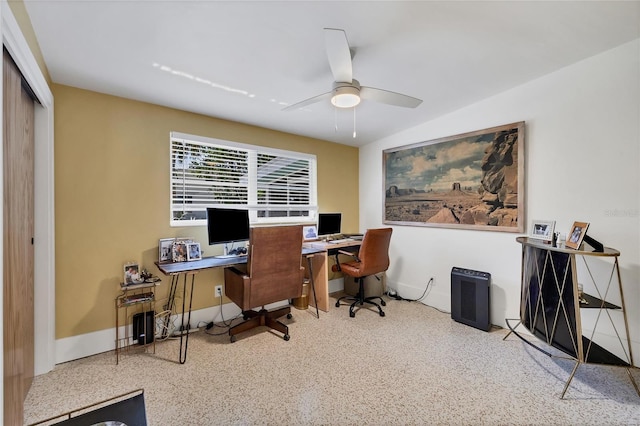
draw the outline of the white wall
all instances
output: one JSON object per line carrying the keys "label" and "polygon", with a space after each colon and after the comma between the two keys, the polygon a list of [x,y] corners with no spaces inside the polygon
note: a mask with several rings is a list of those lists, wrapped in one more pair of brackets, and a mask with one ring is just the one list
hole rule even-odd
{"label": "white wall", "polygon": [[[531,219],[556,220],[556,230],[566,234],[574,221],[590,222],[589,235],[621,252],[620,263],[636,366],[640,357],[640,108],[640,38],[501,94],[424,124],[360,148],[360,230],[382,226],[383,183],[382,178],[382,153],[385,149],[525,120],[525,175],[526,233]],[[426,304],[450,311],[450,271],[455,266],[485,271],[492,273],[491,316],[493,324],[505,326],[504,318],[518,318],[519,312],[521,246],[514,240],[518,234],[511,233],[401,226],[394,226],[388,284],[405,297],[415,298],[421,295],[430,277],[435,277],[435,285],[425,299]],[[427,98],[420,108],[430,108]]]}

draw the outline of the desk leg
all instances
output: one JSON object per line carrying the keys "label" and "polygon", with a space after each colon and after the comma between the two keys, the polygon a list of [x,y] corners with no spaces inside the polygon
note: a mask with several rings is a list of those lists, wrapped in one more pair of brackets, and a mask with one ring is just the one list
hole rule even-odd
{"label": "desk leg", "polygon": [[313,301],[316,308],[323,311],[328,312],[329,308],[328,276],[327,270],[328,264],[326,251],[325,252],[317,253],[307,259],[308,261],[313,263],[313,271],[310,270],[310,277],[313,281],[317,299]]}
{"label": "desk leg", "polygon": [[[179,281],[179,275],[177,274],[171,276],[171,282],[167,301],[167,305],[163,309],[172,312],[176,312],[174,311],[175,303],[175,299],[177,288]],[[170,315],[166,315],[164,321],[164,326],[161,337],[165,340],[168,336],[169,325],[170,319]]]}
{"label": "desk leg", "polygon": [[309,269],[309,275],[313,294],[314,298],[314,303],[316,310],[317,317],[319,320],[319,313],[318,302],[316,294],[314,275],[313,271],[312,260],[313,256],[307,256],[307,260]]}
{"label": "desk leg", "polygon": [[[179,357],[179,363],[183,364],[186,362],[188,345],[189,335],[189,330],[184,330],[185,322],[185,301],[187,293],[187,284],[188,274],[184,274],[183,287],[182,313],[181,320],[180,350]],[[192,308],[192,304],[193,292],[194,286],[195,274],[191,274],[191,284],[190,288],[188,312],[187,320],[186,325],[190,326],[190,320]],[[183,351],[183,346],[184,348],[184,354]]]}

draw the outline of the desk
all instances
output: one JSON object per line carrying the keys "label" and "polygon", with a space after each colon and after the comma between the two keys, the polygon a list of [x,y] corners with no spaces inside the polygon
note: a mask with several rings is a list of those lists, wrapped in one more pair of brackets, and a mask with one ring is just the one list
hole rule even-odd
{"label": "desk", "polygon": [[307,242],[303,243],[303,255],[305,250],[315,250],[313,257],[308,257],[309,265],[309,276],[315,284],[316,297],[313,304],[310,302],[315,308],[328,312],[329,308],[329,289],[328,285],[329,265],[328,256],[337,255],[339,250],[353,251],[358,250],[363,241],[355,240],[335,244],[321,241]]}
{"label": "desk", "polygon": [[[183,276],[182,285],[183,294],[181,312],[181,330],[184,330],[184,326],[190,324],[192,305],[192,299],[195,280],[195,275],[200,271],[215,268],[223,268],[247,263],[247,256],[237,256],[224,258],[214,257],[210,257],[199,260],[186,262],[166,263],[154,262],[159,270],[164,274],[171,277],[171,282],[169,292],[167,309],[177,314],[175,303],[175,299],[176,293],[180,284],[180,276]],[[317,256],[324,257],[326,262],[326,252],[320,248],[316,247],[303,247],[301,255],[307,259],[309,267],[309,273],[314,294],[314,300],[316,300],[316,294],[315,283],[319,283],[316,279],[317,274],[313,272],[313,259]],[[182,364],[186,363],[189,335],[188,332],[182,332],[180,336],[179,363]],[[325,269],[324,279],[324,283],[320,283],[327,294],[325,299],[328,303],[328,285],[326,281],[326,271]],[[188,295],[189,299],[188,306],[184,306]],[[191,277],[190,282],[188,286],[189,276]],[[185,311],[187,317],[185,323]],[[328,311],[328,306],[324,311]],[[317,271],[321,268],[316,267]],[[166,332],[166,326],[163,332]]]}

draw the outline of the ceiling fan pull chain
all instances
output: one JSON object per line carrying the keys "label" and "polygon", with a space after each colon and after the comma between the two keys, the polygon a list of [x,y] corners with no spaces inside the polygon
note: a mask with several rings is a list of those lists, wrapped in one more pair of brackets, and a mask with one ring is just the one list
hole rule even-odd
{"label": "ceiling fan pull chain", "polygon": [[354,106],[353,111],[353,138],[356,138],[356,109]]}
{"label": "ceiling fan pull chain", "polygon": [[334,106],[334,130],[337,134],[338,130],[337,113],[337,107]]}

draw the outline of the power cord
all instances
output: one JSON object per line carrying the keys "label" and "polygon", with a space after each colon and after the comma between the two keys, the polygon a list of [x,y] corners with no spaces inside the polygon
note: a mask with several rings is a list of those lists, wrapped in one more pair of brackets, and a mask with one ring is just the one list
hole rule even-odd
{"label": "power cord", "polygon": [[[215,323],[211,322],[207,324],[207,329],[206,327],[205,333],[209,335],[214,336],[226,335],[233,324],[234,321],[242,318],[242,314],[238,315],[227,322],[219,323]],[[223,328],[223,331],[217,333],[209,330],[214,327]]]}
{"label": "power cord", "polygon": [[415,299],[410,299],[401,297],[397,292],[393,295],[390,295],[388,291],[387,294],[390,297],[400,301],[404,301],[415,302],[420,301],[425,298],[425,297],[430,286],[433,282],[434,278],[432,276],[427,283],[427,284],[423,293],[419,298]]}
{"label": "power cord", "polygon": [[[221,296],[219,304],[220,310],[220,315],[222,319],[222,323],[216,323],[212,321],[207,324],[205,328],[205,333],[209,335],[216,336],[226,334],[234,321],[243,316],[242,313],[233,318],[229,320],[225,320],[223,312],[223,307],[222,298]],[[219,327],[225,330],[219,333],[212,332],[208,331],[215,327]]]}

